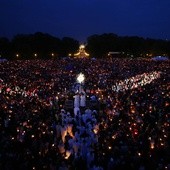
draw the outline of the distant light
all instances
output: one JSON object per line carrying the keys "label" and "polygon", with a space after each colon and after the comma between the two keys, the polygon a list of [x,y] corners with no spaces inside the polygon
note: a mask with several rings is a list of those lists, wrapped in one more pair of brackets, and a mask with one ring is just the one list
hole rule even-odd
{"label": "distant light", "polygon": [[82,83],[85,79],[85,78],[84,74],[80,73],[77,77],[77,81],[80,83]]}
{"label": "distant light", "polygon": [[85,45],[81,44],[83,45],[79,45],[81,46],[78,48],[83,49],[85,48]]}
{"label": "distant light", "polygon": [[141,156],[141,153],[138,152],[138,156]]}
{"label": "distant light", "polygon": [[54,53],[50,54],[53,56],[54,56]]}
{"label": "distant light", "polygon": [[37,55],[35,52],[34,56],[36,57]]}
{"label": "distant light", "polygon": [[19,57],[19,54],[16,54],[16,57]]}

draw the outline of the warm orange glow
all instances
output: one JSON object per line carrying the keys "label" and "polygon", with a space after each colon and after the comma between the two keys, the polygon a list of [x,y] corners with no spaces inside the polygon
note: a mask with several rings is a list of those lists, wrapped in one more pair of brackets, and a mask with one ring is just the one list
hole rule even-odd
{"label": "warm orange glow", "polygon": [[83,44],[79,46],[79,50],[78,53],[75,53],[74,56],[80,58],[88,57],[89,55],[85,50],[85,44],[84,46]]}

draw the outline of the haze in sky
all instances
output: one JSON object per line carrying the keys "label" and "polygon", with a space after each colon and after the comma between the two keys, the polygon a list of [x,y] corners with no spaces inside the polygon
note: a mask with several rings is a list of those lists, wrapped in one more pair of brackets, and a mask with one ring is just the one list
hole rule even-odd
{"label": "haze in sky", "polygon": [[88,36],[95,34],[114,33],[120,36],[138,36],[146,38],[146,37],[158,39],[166,39],[170,40],[170,0],[0,0],[0,37],[6,37],[11,38],[17,34],[28,34],[38,32],[48,33],[54,36],[61,38],[65,36],[71,37],[76,39],[80,41],[85,41]]}

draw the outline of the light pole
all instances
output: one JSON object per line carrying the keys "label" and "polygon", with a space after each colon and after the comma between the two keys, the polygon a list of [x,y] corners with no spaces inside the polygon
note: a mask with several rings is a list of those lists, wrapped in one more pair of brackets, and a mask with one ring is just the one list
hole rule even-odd
{"label": "light pole", "polygon": [[83,106],[84,107],[86,102],[86,98],[85,100],[86,96],[85,95],[81,95],[80,97],[80,93],[82,92],[81,86],[85,79],[85,78],[84,74],[80,73],[79,75],[78,73],[76,80],[78,84],[77,84],[75,88],[76,90],[74,98],[74,113],[76,116],[79,110],[80,112],[80,106]]}
{"label": "light pole", "polygon": [[85,81],[85,77],[84,74],[80,73],[77,77],[77,82],[79,83],[78,86],[78,91],[79,95],[78,93],[80,100],[79,102],[80,106],[81,107],[85,107],[86,105],[86,96],[85,92],[82,87],[82,83]]}

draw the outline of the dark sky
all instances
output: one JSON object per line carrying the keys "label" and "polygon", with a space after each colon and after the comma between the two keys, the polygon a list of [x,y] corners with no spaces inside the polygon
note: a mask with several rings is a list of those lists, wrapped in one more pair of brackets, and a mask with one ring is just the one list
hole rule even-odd
{"label": "dark sky", "polygon": [[85,41],[87,37],[93,34],[114,33],[124,37],[125,35],[132,36],[137,36],[161,39],[166,39],[170,40],[170,0],[0,0],[0,37],[4,36],[10,38],[17,34],[27,34],[31,33],[40,32],[48,33],[54,36],[61,38],[67,36],[74,38],[80,41]]}

